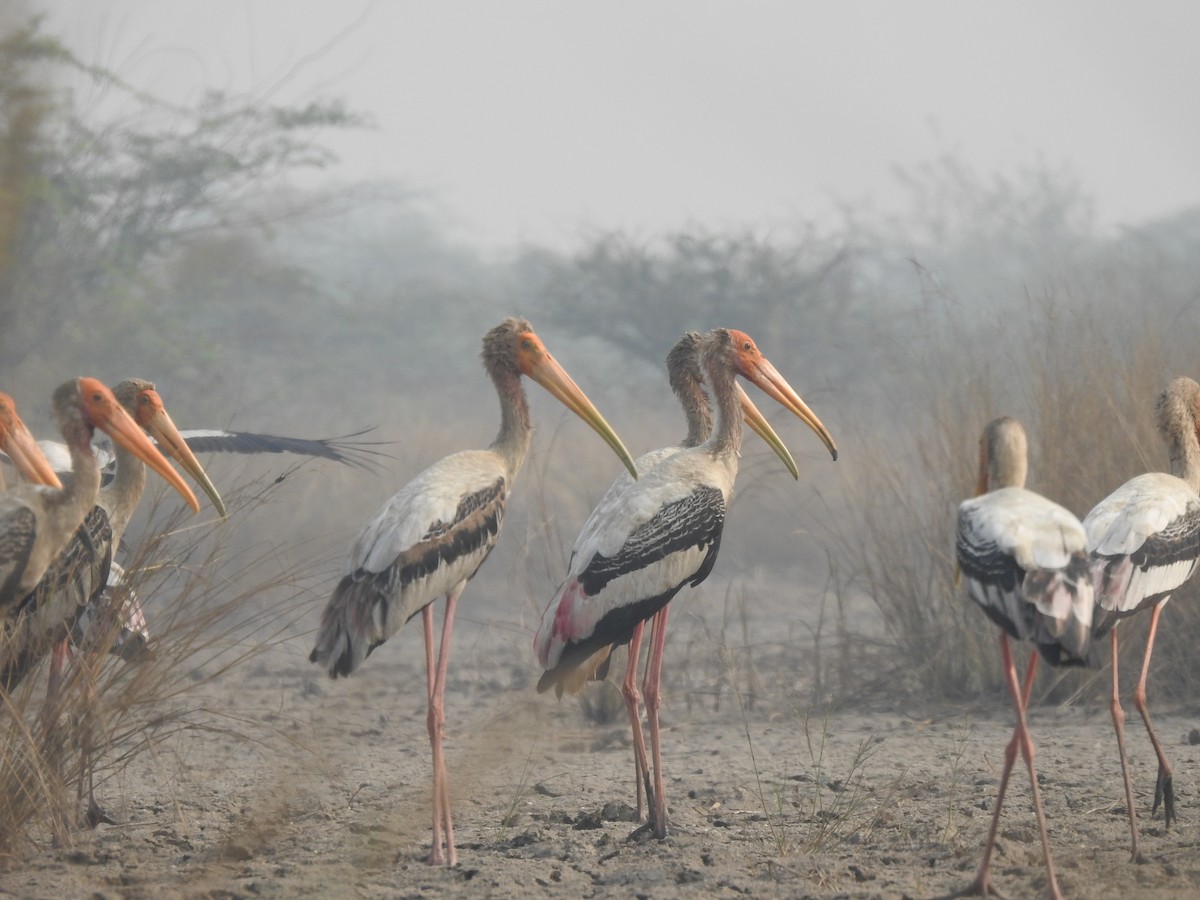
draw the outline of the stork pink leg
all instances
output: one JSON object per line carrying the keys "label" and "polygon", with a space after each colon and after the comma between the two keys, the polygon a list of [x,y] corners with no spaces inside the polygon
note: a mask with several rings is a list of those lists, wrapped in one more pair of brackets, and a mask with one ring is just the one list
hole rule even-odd
{"label": "stork pink leg", "polygon": [[431,748],[433,773],[432,802],[432,841],[430,854],[427,861],[431,865],[443,864],[442,849],[442,818],[440,804],[439,780],[440,735],[436,726],[434,711],[434,695],[436,684],[436,654],[435,650],[432,603],[422,608],[422,618],[427,674],[427,727]]}
{"label": "stork pink leg", "polygon": [[444,695],[450,643],[456,606],[462,587],[457,587],[447,597],[440,645],[435,666],[433,655],[433,632],[431,604],[424,608],[423,614],[426,649],[427,671],[431,676],[427,722],[433,759],[433,833],[431,850],[428,862],[432,865],[457,865],[457,860],[443,747],[445,718]]}
{"label": "stork pink leg", "polygon": [[1161,802],[1164,809],[1164,824],[1168,829],[1176,817],[1174,805],[1173,777],[1172,770],[1149,716],[1146,699],[1146,684],[1152,652],[1159,620],[1164,604],[1159,602],[1152,611],[1143,663],[1139,680],[1133,696],[1134,704],[1142,718],[1158,759],[1159,766],[1152,811],[1153,816]]}
{"label": "stork pink leg", "polygon": [[[1001,811],[1011,773],[1019,747],[1020,725],[1019,720],[1004,752],[1005,764],[999,784],[991,823],[983,857],[974,882],[962,892],[962,896],[987,896],[995,893],[990,883],[989,868]],[[1036,671],[1037,657],[1036,651],[1032,656],[1026,673],[1025,684],[1022,696],[1022,703],[1027,708]]]}
{"label": "stork pink leg", "polygon": [[[637,813],[639,823],[646,822],[646,813],[653,801],[652,797],[646,749],[641,724],[641,706],[642,696],[637,686],[637,675],[641,641],[645,622],[639,622],[635,627],[629,643],[627,671],[622,686],[622,693],[626,704],[631,726],[636,773]],[[643,794],[646,798],[646,812],[643,808]]]}
{"label": "stork pink leg", "polygon": [[1027,669],[1023,688],[1019,687],[1016,671],[1006,634],[1000,634],[1002,656],[1006,678],[1017,715],[1017,722],[1012,736],[1004,751],[1005,763],[998,788],[997,797],[982,860],[975,879],[959,896],[999,896],[990,883],[990,860],[994,847],[1002,807],[1012,769],[1019,749],[1029,767],[1034,799],[1046,860],[1051,897],[1061,898],[1054,872],[1040,799],[1040,793],[1033,764],[1034,748],[1028,733],[1026,713],[1038,662],[1037,651],[1032,652]]}
{"label": "stork pink leg", "polygon": [[667,835],[665,792],[662,765],[661,742],[658,713],[661,705],[660,683],[669,605],[663,607],[654,617],[652,624],[651,642],[643,691],[650,734],[653,774],[653,789],[649,798],[651,826],[656,837],[663,839]]}
{"label": "stork pink leg", "polygon": [[1124,725],[1126,716],[1119,699],[1119,653],[1118,630],[1115,626],[1110,634],[1112,677],[1112,691],[1110,703],[1110,712],[1113,722],[1117,740],[1123,778],[1131,836],[1131,860],[1136,862],[1140,859],[1139,838],[1132,784],[1125,744]]}

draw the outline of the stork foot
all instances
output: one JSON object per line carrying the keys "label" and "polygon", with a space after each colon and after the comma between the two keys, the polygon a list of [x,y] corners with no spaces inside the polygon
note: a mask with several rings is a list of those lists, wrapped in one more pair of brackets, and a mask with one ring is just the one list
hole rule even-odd
{"label": "stork foot", "polygon": [[652,838],[662,840],[666,838],[665,829],[660,835],[652,821],[647,821],[628,835],[627,841],[638,843],[644,843]]}
{"label": "stork foot", "polygon": [[1164,825],[1168,830],[1172,823],[1177,820],[1175,809],[1173,783],[1173,777],[1171,773],[1160,765],[1156,784],[1154,801],[1152,807],[1152,815],[1156,813],[1161,802],[1164,810]]}
{"label": "stork foot", "polygon": [[95,829],[99,824],[112,825],[117,824],[115,820],[92,798],[89,802],[83,818],[82,824],[89,829]]}

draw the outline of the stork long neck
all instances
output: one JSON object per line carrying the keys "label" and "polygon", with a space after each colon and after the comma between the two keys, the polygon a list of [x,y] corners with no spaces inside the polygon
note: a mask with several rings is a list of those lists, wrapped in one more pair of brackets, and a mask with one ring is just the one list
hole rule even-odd
{"label": "stork long neck", "polygon": [[63,435],[66,441],[72,464],[72,477],[69,484],[62,490],[47,492],[44,508],[47,516],[52,525],[53,532],[68,539],[95,505],[100,485],[100,473],[90,442],[91,438],[90,429],[81,425],[64,429]]}
{"label": "stork long neck", "polygon": [[713,360],[709,360],[708,371],[709,382],[713,395],[716,412],[715,428],[707,443],[711,453],[717,457],[728,456],[734,458],[740,453],[743,431],[743,420],[734,388],[735,373],[732,367]]}
{"label": "stork long neck", "polygon": [[107,513],[112,531],[114,546],[118,544],[143,494],[147,478],[146,466],[142,461],[119,444],[114,442],[117,469],[113,480],[99,491],[98,503]]}
{"label": "stork long neck", "polygon": [[499,453],[505,461],[509,482],[513,480],[523,464],[531,443],[532,426],[526,394],[521,383],[520,375],[515,372],[506,372],[493,376],[501,408],[501,423],[499,431],[489,449]]}
{"label": "stork long neck", "polygon": [[1167,442],[1169,452],[1171,473],[1186,482],[1193,492],[1200,493],[1200,439],[1194,426],[1183,430]]}
{"label": "stork long neck", "polygon": [[988,461],[986,490],[994,490],[1007,487],[1023,488],[1026,480],[1027,466],[1026,457],[1022,454],[1018,456],[1010,453],[1001,453],[991,457]]}
{"label": "stork long neck", "polygon": [[706,395],[700,382],[694,379],[690,379],[676,386],[676,393],[682,405],[688,426],[688,432],[681,445],[686,448],[698,446],[708,440],[713,430],[712,416]]}

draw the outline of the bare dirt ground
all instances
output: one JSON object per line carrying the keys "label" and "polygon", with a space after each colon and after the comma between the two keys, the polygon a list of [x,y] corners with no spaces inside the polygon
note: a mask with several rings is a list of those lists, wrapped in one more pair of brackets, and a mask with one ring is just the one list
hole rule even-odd
{"label": "bare dirt ground", "polygon": [[[411,628],[377,652],[354,678],[332,682],[307,662],[305,638],[279,645],[187,697],[208,707],[217,730],[193,729],[159,740],[101,785],[97,794],[119,823],[77,833],[71,847],[33,846],[0,875],[0,891],[19,897],[239,897],[642,896],[934,897],[950,894],[970,882],[985,835],[1011,718],[1007,709],[809,711],[781,690],[764,690],[753,704],[732,691],[697,691],[675,679],[664,702],[665,762],[672,833],[665,842],[632,836],[633,767],[624,712],[598,684],[584,702],[535,695],[527,637],[466,625],[457,634],[448,695],[448,749],[460,858],[454,869],[432,869],[423,863],[429,835],[429,774],[419,630]],[[1146,860],[1131,864],[1120,774],[1107,708],[1036,708],[1031,721],[1061,887],[1069,897],[1193,897],[1199,895],[1200,748],[1187,743],[1198,717],[1162,708],[1157,719],[1175,768],[1179,821],[1168,833],[1150,812],[1156,761],[1136,716],[1129,729]],[[1019,768],[1012,781],[994,865],[994,884],[1011,898],[1044,895],[1045,876],[1025,771]],[[765,686],[787,683],[788,671],[758,670]],[[666,663],[683,672],[683,646]]]}

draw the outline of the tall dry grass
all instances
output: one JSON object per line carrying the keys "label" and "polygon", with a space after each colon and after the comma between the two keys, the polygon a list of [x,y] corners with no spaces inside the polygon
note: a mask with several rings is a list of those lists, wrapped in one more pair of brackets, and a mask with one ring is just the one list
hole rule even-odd
{"label": "tall dry grass", "polygon": [[[0,855],[18,852],[23,845],[49,838],[66,843],[86,815],[85,800],[94,780],[103,807],[106,784],[144,753],[151,753],[181,731],[219,732],[230,739],[256,743],[264,739],[262,722],[252,722],[233,707],[215,708],[199,689],[293,634],[302,620],[310,620],[324,592],[313,587],[317,572],[330,568],[330,561],[304,547],[292,547],[288,558],[276,543],[249,544],[231,523],[270,505],[282,490],[282,479],[259,479],[225,493],[231,522],[196,522],[168,500],[151,504],[143,539],[128,556],[124,587],[111,592],[107,610],[117,611],[131,590],[142,601],[151,635],[145,651],[128,662],[106,652],[123,624],[117,615],[101,616],[101,639],[76,648],[64,678],[58,705],[47,706],[44,665],[10,694],[0,694]],[[298,556],[312,559],[301,566],[291,560]]]}
{"label": "tall dry grass", "polygon": [[[1023,421],[1031,441],[1028,487],[1062,504],[1081,518],[1110,491],[1140,472],[1166,469],[1166,453],[1152,423],[1155,398],[1173,376],[1200,376],[1192,344],[1200,328],[1200,305],[1161,298],[1136,304],[1103,294],[1078,297],[1052,289],[991,315],[971,312],[939,286],[927,281],[922,340],[888,370],[887,398],[898,414],[859,422],[846,442],[843,515],[833,519],[827,540],[842,603],[865,596],[878,612],[885,638],[875,666],[895,674],[892,684],[924,697],[961,700],[1001,689],[995,629],[956,584],[953,539],[957,505],[973,492],[979,433],[987,421],[1005,413]],[[1187,649],[1200,635],[1200,611],[1195,584],[1180,590],[1166,615],[1173,623],[1155,647],[1156,666],[1173,674],[1155,682],[1155,691],[1184,697],[1200,686],[1200,665]],[[1045,667],[1037,696],[1063,698],[1078,692],[1099,693],[1109,685],[1096,671],[1063,673]],[[1122,626],[1123,654],[1140,659],[1146,622],[1137,620]]]}

